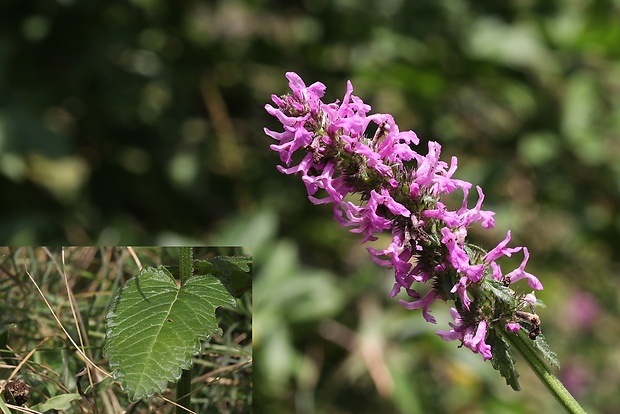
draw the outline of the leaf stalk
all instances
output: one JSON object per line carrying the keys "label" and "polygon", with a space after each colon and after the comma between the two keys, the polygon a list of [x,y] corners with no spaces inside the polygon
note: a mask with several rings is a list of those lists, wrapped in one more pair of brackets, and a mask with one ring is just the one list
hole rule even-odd
{"label": "leaf stalk", "polygon": [[180,247],[180,274],[181,286],[192,276],[193,270],[193,263],[192,259],[193,253],[191,247]]}

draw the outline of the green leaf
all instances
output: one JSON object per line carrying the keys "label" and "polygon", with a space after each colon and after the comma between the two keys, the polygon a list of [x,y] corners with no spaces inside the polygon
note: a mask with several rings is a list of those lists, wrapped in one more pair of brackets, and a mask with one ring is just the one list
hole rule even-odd
{"label": "green leaf", "polygon": [[72,393],[68,394],[64,394],[55,396],[51,398],[44,403],[37,404],[30,408],[35,411],[43,413],[50,410],[67,410],[67,409],[72,401],[81,399],[82,397],[77,393]]}
{"label": "green leaf", "polygon": [[104,354],[108,359],[115,379],[119,381],[131,400],[147,397],[156,392],[162,392],[166,387],[168,381],[177,381],[180,377],[183,369],[188,369],[192,366],[191,356],[201,352],[200,340],[205,339],[211,334],[221,334],[221,330],[218,326],[215,314],[216,307],[235,308],[235,301],[217,278],[210,276],[201,275],[190,277],[180,288],[165,267],[155,268],[143,268],[139,275],[130,279],[119,291],[106,317],[107,327]]}
{"label": "green leaf", "polygon": [[485,279],[484,283],[494,295],[497,298],[503,303],[511,307],[515,307],[515,301],[514,292],[511,291],[510,288],[495,280]]}
{"label": "green leaf", "polygon": [[500,336],[496,332],[495,330],[490,330],[486,340],[487,344],[491,346],[492,350],[492,356],[491,361],[492,365],[506,380],[507,385],[511,386],[516,391],[520,391],[520,385],[518,379],[519,375],[515,366],[515,360],[510,349],[510,345]]}
{"label": "green leaf", "polygon": [[251,275],[252,263],[252,259],[247,257],[227,256],[221,256],[206,260],[197,260],[194,264],[195,274],[212,274],[219,279],[224,285],[235,297],[239,297],[246,291],[252,289],[252,279]]}
{"label": "green leaf", "polygon": [[0,392],[0,410],[5,414],[11,414],[11,412],[9,408],[6,405],[4,401],[4,398]]}
{"label": "green leaf", "polygon": [[535,348],[548,360],[550,364],[560,369],[560,364],[557,358],[557,354],[551,351],[548,344],[545,339],[543,334],[541,332],[532,342]]}

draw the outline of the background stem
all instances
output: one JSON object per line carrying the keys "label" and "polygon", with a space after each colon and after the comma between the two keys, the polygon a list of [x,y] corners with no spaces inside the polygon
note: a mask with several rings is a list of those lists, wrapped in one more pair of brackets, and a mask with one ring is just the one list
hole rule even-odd
{"label": "background stem", "polygon": [[[177,403],[183,407],[176,406],[176,414],[187,414],[188,410],[190,410],[191,390],[191,385],[192,373],[191,369],[187,370],[183,370],[181,377],[177,383],[176,391],[177,399]],[[184,406],[187,410],[183,409]]]}

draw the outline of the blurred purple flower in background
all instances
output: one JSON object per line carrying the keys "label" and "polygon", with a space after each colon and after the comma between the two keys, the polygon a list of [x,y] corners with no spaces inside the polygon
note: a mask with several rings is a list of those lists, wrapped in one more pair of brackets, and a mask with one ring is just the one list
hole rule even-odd
{"label": "blurred purple flower in background", "polygon": [[592,329],[595,322],[600,311],[598,301],[592,294],[585,292],[575,292],[565,301],[564,318],[570,322],[570,324],[563,324],[567,329],[580,331]]}

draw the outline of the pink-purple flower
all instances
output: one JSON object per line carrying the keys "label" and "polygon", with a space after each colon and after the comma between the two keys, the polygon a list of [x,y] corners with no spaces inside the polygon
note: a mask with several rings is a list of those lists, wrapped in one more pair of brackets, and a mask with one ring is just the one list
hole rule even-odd
{"label": "pink-purple flower", "polygon": [[[285,174],[299,174],[306,187],[309,199],[314,204],[333,204],[334,218],[343,226],[363,235],[363,243],[376,240],[378,234],[389,230],[393,240],[385,249],[367,248],[372,260],[378,264],[394,270],[395,282],[391,297],[403,290],[413,301],[399,300],[406,309],[422,309],[423,316],[428,322],[437,323],[430,310],[434,302],[452,300],[455,305],[450,312],[455,322],[449,324],[452,329],[436,333],[445,340],[457,340],[486,360],[492,357],[491,347],[485,342],[490,330],[497,325],[510,333],[522,328],[517,313],[537,300],[532,293],[525,295],[507,287],[524,278],[531,289],[542,290],[542,283],[534,276],[524,270],[530,255],[525,247],[508,247],[510,233],[494,248],[487,252],[467,242],[467,229],[476,222],[486,229],[494,227],[494,212],[482,209],[484,194],[480,187],[476,187],[478,198],[473,208],[468,207],[469,195],[472,184],[454,177],[458,163],[456,157],[451,157],[450,163],[440,160],[441,144],[429,141],[426,156],[415,151],[420,141],[413,131],[400,131],[392,116],[387,114],[369,114],[371,107],[353,94],[353,86],[349,80],[342,102],[323,103],[325,85],[317,81],[308,87],[297,74],[290,72],[286,74],[292,94],[271,97],[276,106],[266,105],[265,109],[282,124],[282,133],[264,128],[265,133],[276,141],[270,148],[279,153],[283,165],[277,168]],[[504,274],[496,260],[523,251],[523,263],[516,269]],[[458,190],[464,194],[461,207],[452,210],[441,198]],[[509,293],[513,299],[507,301],[505,296],[494,294],[490,284]]]}

